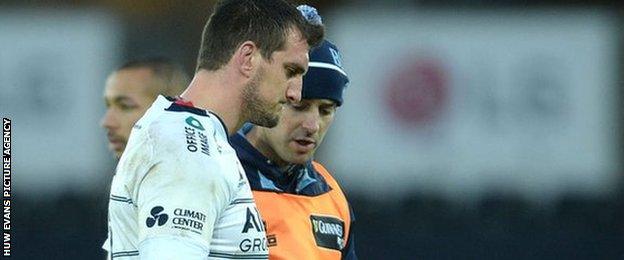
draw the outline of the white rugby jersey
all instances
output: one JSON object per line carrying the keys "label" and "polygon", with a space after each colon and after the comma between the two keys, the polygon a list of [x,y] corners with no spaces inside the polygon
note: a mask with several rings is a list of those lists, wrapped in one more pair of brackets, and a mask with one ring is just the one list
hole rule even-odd
{"label": "white rugby jersey", "polygon": [[112,184],[109,203],[109,234],[103,248],[108,251],[111,259],[139,259],[141,245],[155,238],[170,238],[184,241],[205,251],[205,259],[268,259],[268,253],[264,225],[256,207],[246,176],[233,148],[229,145],[226,128],[217,116],[207,111],[178,104],[160,96],[134,127],[126,148],[118,164]]}

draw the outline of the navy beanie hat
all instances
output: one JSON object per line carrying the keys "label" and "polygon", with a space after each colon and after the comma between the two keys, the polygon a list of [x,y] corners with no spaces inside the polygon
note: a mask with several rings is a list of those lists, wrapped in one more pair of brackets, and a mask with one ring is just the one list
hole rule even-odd
{"label": "navy beanie hat", "polygon": [[343,102],[343,89],[347,86],[349,79],[342,67],[342,58],[340,53],[336,46],[325,39],[319,46],[311,50],[309,54],[309,61],[308,70],[303,79],[302,99],[327,99],[335,101],[339,107]]}

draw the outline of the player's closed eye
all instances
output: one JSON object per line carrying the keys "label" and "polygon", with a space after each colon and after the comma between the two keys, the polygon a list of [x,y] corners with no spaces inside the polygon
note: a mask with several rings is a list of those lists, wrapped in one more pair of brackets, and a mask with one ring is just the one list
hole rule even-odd
{"label": "player's closed eye", "polygon": [[304,111],[308,109],[309,108],[309,104],[305,103],[291,103],[290,105],[294,110],[299,111]]}
{"label": "player's closed eye", "polygon": [[121,102],[117,104],[119,108],[123,111],[131,111],[137,108],[138,107],[137,105],[123,102]]}
{"label": "player's closed eye", "polygon": [[288,79],[304,75],[304,74],[306,71],[301,67],[295,64],[288,64],[284,66],[286,75]]}
{"label": "player's closed eye", "polygon": [[286,74],[287,78],[291,78],[296,76],[297,74],[296,70],[295,69],[291,67],[287,67],[286,70]]}
{"label": "player's closed eye", "polygon": [[319,108],[320,112],[320,114],[324,116],[326,115],[330,115],[334,113],[336,109],[336,107],[334,106],[324,106]]}

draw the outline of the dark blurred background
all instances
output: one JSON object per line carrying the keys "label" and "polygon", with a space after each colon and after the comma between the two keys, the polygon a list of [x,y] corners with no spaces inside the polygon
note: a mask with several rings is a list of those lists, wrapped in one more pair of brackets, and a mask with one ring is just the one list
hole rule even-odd
{"label": "dark blurred background", "polygon": [[[345,101],[317,157],[331,169],[342,184],[356,213],[356,246],[361,259],[624,259],[624,222],[622,126],[623,5],[618,1],[422,0],[363,1],[347,0],[323,1],[295,1],[316,6],[324,17],[328,35],[343,51],[345,67],[353,80],[345,93]],[[4,0],[0,2],[0,115],[13,118],[13,257],[17,259],[103,259],[108,189],[115,162],[106,149],[105,135],[97,123],[105,110],[101,95],[106,75],[126,59],[155,55],[170,56],[193,72],[201,31],[215,1],[117,0],[30,1]]]}

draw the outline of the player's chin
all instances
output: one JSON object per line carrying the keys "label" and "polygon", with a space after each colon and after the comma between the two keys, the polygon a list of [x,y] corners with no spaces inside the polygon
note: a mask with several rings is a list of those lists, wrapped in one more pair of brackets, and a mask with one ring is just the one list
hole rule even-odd
{"label": "player's chin", "polygon": [[278,125],[279,119],[279,113],[277,114],[273,114],[267,121],[267,126],[265,127],[271,128],[276,127]]}
{"label": "player's chin", "polygon": [[254,118],[255,119],[250,120],[253,124],[264,127],[269,128],[271,128],[276,127],[279,121],[279,114],[268,114],[268,113],[263,116]]}
{"label": "player's chin", "polygon": [[114,155],[117,160],[119,160],[123,153],[123,150],[119,151],[113,151]]}
{"label": "player's chin", "polygon": [[120,151],[119,150],[117,146],[113,144],[109,144],[108,146],[108,150],[113,153],[116,154]]}
{"label": "player's chin", "polygon": [[308,154],[303,155],[299,154],[296,154],[290,157],[289,163],[296,164],[304,164],[311,159],[311,156],[306,155]]}
{"label": "player's chin", "polygon": [[290,163],[299,164],[304,164],[308,161],[311,160],[314,153],[314,150],[308,151],[303,151],[296,149],[295,150],[291,152],[289,161]]}
{"label": "player's chin", "polygon": [[119,159],[123,153],[125,147],[126,146],[119,143],[109,143],[109,147],[108,145],[109,150],[113,153],[116,158]]}

